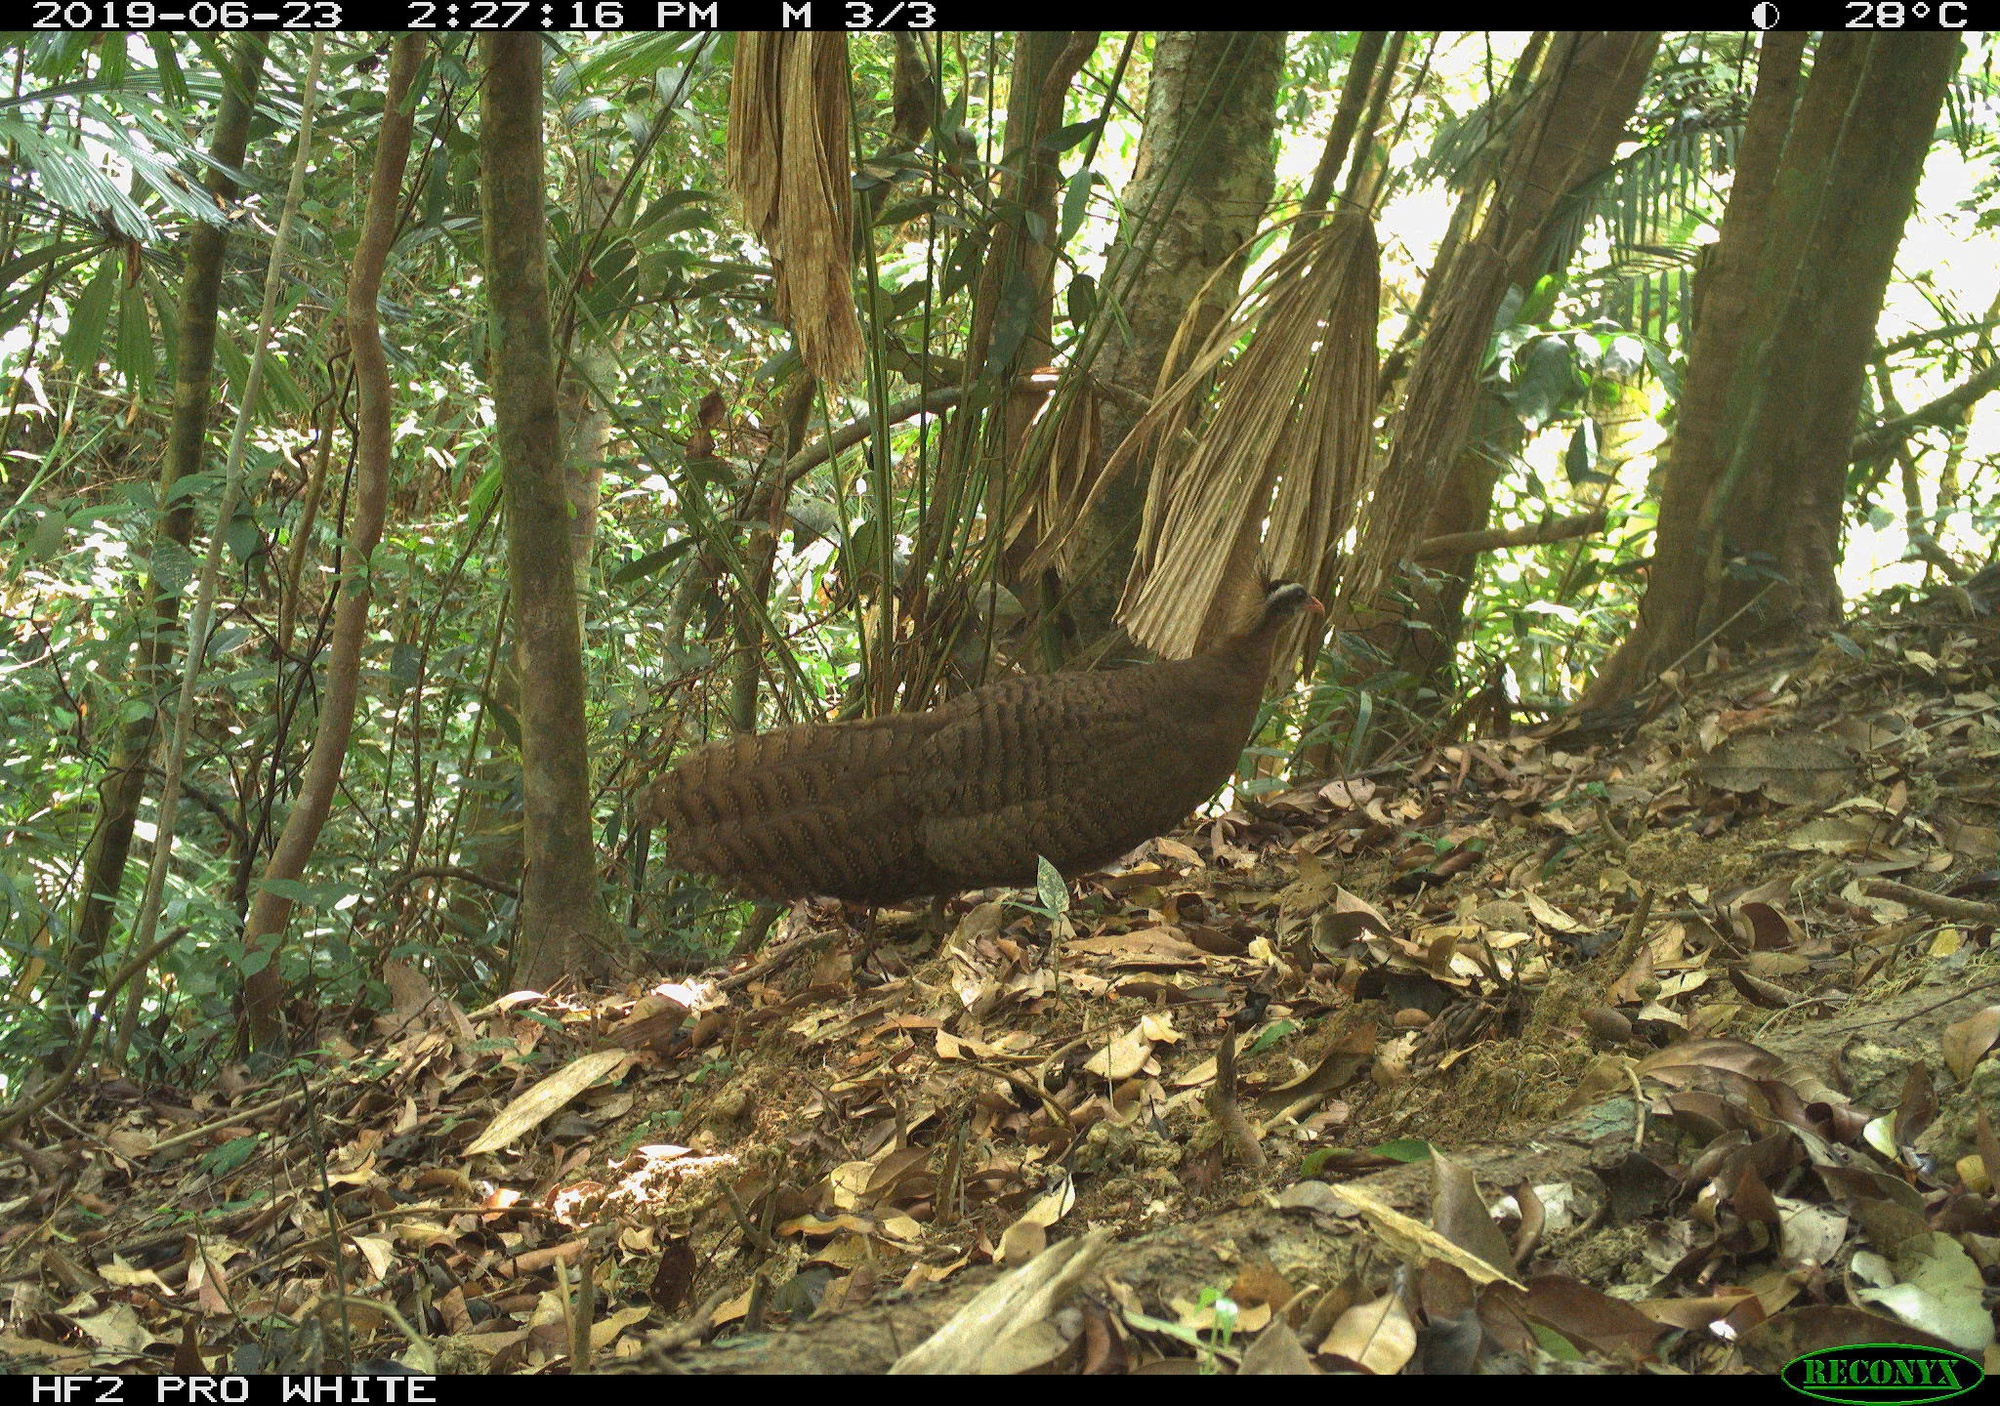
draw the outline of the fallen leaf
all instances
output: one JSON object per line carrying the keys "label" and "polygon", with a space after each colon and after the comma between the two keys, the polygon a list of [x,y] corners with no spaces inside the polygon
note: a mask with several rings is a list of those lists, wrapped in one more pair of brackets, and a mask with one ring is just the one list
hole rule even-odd
{"label": "fallen leaf", "polygon": [[1697,767],[1702,779],[1722,790],[1743,793],[1759,791],[1783,805],[1830,804],[1851,792],[1854,763],[1845,748],[1812,733],[1797,732],[1780,734],[1753,734],[1733,737],[1716,747]]}
{"label": "fallen leaf", "polygon": [[607,1049],[583,1056],[536,1084],[511,1103],[461,1155],[471,1157],[499,1150],[533,1129],[599,1079],[629,1064],[636,1056],[624,1049]]}
{"label": "fallen leaf", "polygon": [[1940,1038],[1941,1053],[1946,1066],[1961,1083],[1970,1079],[1973,1070],[2000,1039],[2000,1006],[1989,1006],[1962,1020],[1945,1027]]}

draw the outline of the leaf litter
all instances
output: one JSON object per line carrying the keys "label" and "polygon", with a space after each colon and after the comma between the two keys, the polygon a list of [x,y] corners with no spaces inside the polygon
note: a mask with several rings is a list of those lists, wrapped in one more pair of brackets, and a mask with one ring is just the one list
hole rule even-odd
{"label": "leaf litter", "polygon": [[233,1067],[206,1089],[143,1088],[109,1071],[44,1110],[0,1155],[0,1353],[38,1372],[407,1370],[478,1373],[648,1371],[1766,1372],[1821,1346],[1889,1340],[1949,1347],[1996,1368],[1991,1284],[2000,1283],[2000,1068],[1999,653],[1994,620],[1920,609],[1862,620],[1825,646],[1659,681],[1642,726],[1593,732],[1589,720],[1440,746],[1420,757],[1245,802],[1062,892],[988,893],[954,900],[944,933],[890,913],[865,937],[831,904],[796,904],[758,956],[692,976],[601,992],[516,993],[466,1013],[406,965],[384,970],[393,1008],[269,1080]]}

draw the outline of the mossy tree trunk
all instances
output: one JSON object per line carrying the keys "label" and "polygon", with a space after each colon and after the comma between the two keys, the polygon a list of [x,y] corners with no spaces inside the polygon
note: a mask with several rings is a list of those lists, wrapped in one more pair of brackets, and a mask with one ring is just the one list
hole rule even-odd
{"label": "mossy tree trunk", "polygon": [[[1488,328],[1509,285],[1526,287],[1553,270],[1550,249],[1554,232],[1570,215],[1575,192],[1609,165],[1638,102],[1660,35],[1598,32],[1559,35],[1543,52],[1538,92],[1518,113],[1492,185],[1465,197],[1485,214],[1476,240],[1432,277],[1438,288],[1436,324]],[[1426,360],[1452,349],[1451,339],[1440,337],[1417,350],[1402,428],[1431,424],[1442,431],[1433,443],[1400,434],[1383,485],[1411,509],[1371,523],[1370,532],[1384,535],[1374,548],[1385,564],[1405,558],[1418,541],[1475,531],[1487,526],[1500,464],[1521,444],[1521,428],[1510,407],[1472,376],[1427,376]],[[1409,617],[1380,624],[1369,633],[1403,668],[1441,682],[1449,671],[1477,553],[1433,563],[1429,581],[1404,576],[1402,592],[1411,603]],[[1393,491],[1404,474],[1427,480],[1404,495]],[[1479,335],[1460,348],[1483,360],[1486,339]],[[1451,398],[1453,405],[1425,403],[1420,388]]]}
{"label": "mossy tree trunk", "polygon": [[1868,36],[1839,33],[1823,38],[1794,111],[1800,43],[1793,35],[1767,38],[1734,188],[1705,291],[1663,487],[1657,545],[1638,624],[1586,694],[1587,707],[1615,702],[1687,657],[1707,639],[1784,641],[1838,621],[1842,602],[1837,578],[1847,475],[1874,329],[1946,89],[1959,60],[1960,41],[1947,34]]}
{"label": "mossy tree trunk", "polygon": [[591,819],[581,636],[574,585],[567,488],[546,272],[541,41],[536,35],[488,35],[480,46],[486,66],[481,137],[483,231],[493,320],[492,383],[508,533],[508,562],[523,685],[521,718],[525,864],[513,963],[516,984],[544,988],[563,976],[600,973],[608,968],[607,927],[598,889]]}

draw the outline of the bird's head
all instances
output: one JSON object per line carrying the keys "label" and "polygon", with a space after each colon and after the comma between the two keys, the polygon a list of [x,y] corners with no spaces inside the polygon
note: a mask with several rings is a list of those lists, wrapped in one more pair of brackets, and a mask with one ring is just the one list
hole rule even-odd
{"label": "bird's head", "polygon": [[1324,614],[1324,607],[1304,585],[1295,582],[1275,581],[1267,584],[1261,615],[1263,624],[1269,626],[1285,621],[1302,609]]}

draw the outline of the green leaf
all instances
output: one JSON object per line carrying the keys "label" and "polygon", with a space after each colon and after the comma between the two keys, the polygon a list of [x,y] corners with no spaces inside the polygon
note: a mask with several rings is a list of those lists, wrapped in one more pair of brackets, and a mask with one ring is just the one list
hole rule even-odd
{"label": "green leaf", "polygon": [[1342,1148],[1328,1147],[1315,1149],[1302,1159],[1300,1169],[1300,1178],[1305,1179],[1315,1179],[1319,1176],[1324,1165],[1337,1154],[1346,1151]]}
{"label": "green leaf", "polygon": [[95,365],[101,348],[104,329],[109,319],[112,300],[118,290],[119,276],[110,258],[100,258],[98,270],[72,308],[61,348],[64,363],[77,375],[86,377]]}
{"label": "green leaf", "polygon": [[1281,1019],[1274,1022],[1260,1033],[1252,1043],[1243,1050],[1245,1056],[1258,1054],[1274,1045],[1297,1030],[1298,1024],[1292,1020]]}
{"label": "green leaf", "polygon": [[1365,742],[1369,735],[1374,709],[1374,694],[1368,690],[1360,690],[1356,695],[1353,707],[1353,721],[1347,753],[1346,764],[1347,771],[1351,773],[1359,770]]}
{"label": "green leaf", "polygon": [[663,194],[652,201],[632,226],[632,231],[635,236],[671,213],[693,204],[715,200],[715,192],[699,189],[682,189]]}
{"label": "green leaf", "polygon": [[489,695],[484,701],[488,712],[512,746],[518,748],[521,740],[521,733],[519,721],[513,711]]}
{"label": "green leaf", "polygon": [[1069,150],[1096,132],[1101,120],[1094,118],[1061,127],[1040,140],[1036,145],[1043,150],[1058,153]]}
{"label": "green leaf", "polygon": [[1554,311],[1556,299],[1562,289],[1563,281],[1559,275],[1547,274],[1539,278],[1523,302],[1517,315],[1519,321],[1539,325],[1545,323]]}
{"label": "green leaf", "polygon": [[244,1164],[255,1152],[261,1140],[261,1136],[255,1134],[232,1139],[218,1147],[201,1160],[201,1168],[212,1176],[223,1176]]}
{"label": "green leaf", "polygon": [[163,538],[153,545],[150,564],[152,576],[158,590],[165,595],[179,595],[193,579],[196,559],[183,546],[169,538]]}
{"label": "green leaf", "polygon": [[875,216],[875,226],[880,227],[893,227],[936,213],[947,197],[941,193],[927,193],[921,194],[887,203]]}
{"label": "green leaf", "polygon": [[320,905],[323,895],[319,888],[295,880],[279,879],[266,879],[258,882],[256,887],[297,903],[316,907]]}
{"label": "green leaf", "polygon": [[880,188],[890,183],[902,173],[898,170],[876,162],[863,162],[854,171],[851,177],[851,188],[858,192],[866,192]]}
{"label": "green leaf", "polygon": [[1597,437],[1595,421],[1585,417],[1579,421],[1566,450],[1564,462],[1565,474],[1572,486],[1579,486],[1592,479],[1603,481],[1606,476],[1592,471],[1597,455]]}
{"label": "green leaf", "polygon": [[849,539],[844,571],[852,581],[873,580],[880,577],[880,563],[881,531],[878,523],[871,518],[855,524]]}
{"label": "green leaf", "polygon": [[406,688],[414,686],[421,676],[422,652],[417,645],[407,642],[398,642],[393,648],[388,672],[391,680],[400,687]]}
{"label": "green leaf", "polygon": [[1065,312],[1073,327],[1081,329],[1096,312],[1098,304],[1098,291],[1096,279],[1086,273],[1079,273],[1069,281],[1065,295]]}
{"label": "green leaf", "polygon": [[1580,1362],[1584,1360],[1582,1352],[1566,1337],[1554,1328],[1530,1321],[1528,1326],[1542,1350],[1561,1361]]}
{"label": "green leaf", "polygon": [[63,512],[50,511],[41,515],[31,536],[28,552],[33,559],[41,560],[53,557],[60,552],[64,544],[68,526],[68,518]]}
{"label": "green leaf", "polygon": [[788,504],[787,515],[790,519],[796,547],[802,548],[822,538],[836,535],[839,528],[839,515],[831,503],[826,500],[795,495]]}
{"label": "green leaf", "polygon": [[1645,346],[1645,358],[1649,367],[1659,379],[1670,401],[1678,401],[1681,393],[1681,378],[1666,350],[1649,341]]}
{"label": "green leaf", "polygon": [[469,496],[469,512],[475,519],[484,517],[500,494],[502,485],[501,468],[496,458],[481,475]]}
{"label": "green leaf", "polygon": [[1078,231],[1087,214],[1089,197],[1095,177],[1094,172],[1087,166],[1079,169],[1069,180],[1064,193],[1059,228],[1058,247],[1065,247]]}
{"label": "green leaf", "polygon": [[1069,908],[1069,892],[1066,883],[1058,870],[1047,858],[1037,855],[1037,892],[1043,909],[1051,915],[1066,914]]}
{"label": "green leaf", "polygon": [[264,545],[263,536],[253,515],[248,512],[238,512],[232,516],[226,535],[226,541],[233,557],[240,563],[249,561]]}
{"label": "green leaf", "polygon": [[1391,1140],[1377,1145],[1368,1150],[1373,1154],[1404,1163],[1413,1163],[1429,1160],[1433,1155],[1433,1149],[1427,1141],[1420,1138],[1406,1137]]}
{"label": "green leaf", "polygon": [[965,236],[955,243],[946,261],[944,275],[940,283],[939,298],[948,298],[970,283],[981,266],[986,240],[982,232]]}
{"label": "green leaf", "polygon": [[1032,324],[1035,308],[1033,289],[1024,271],[1016,268],[1003,287],[988,357],[982,371],[984,375],[995,375],[1007,365],[1024,340]]}
{"label": "green leaf", "polygon": [[171,509],[197,501],[212,490],[219,489],[224,480],[224,470],[220,467],[201,472],[183,475],[176,479],[167,491],[165,497],[166,506]]}
{"label": "green leaf", "polygon": [[1541,429],[1575,394],[1578,382],[1573,348],[1561,337],[1543,337],[1528,347],[1517,385],[1507,397],[1524,426],[1532,432]]}
{"label": "green leaf", "polygon": [[145,398],[153,392],[155,377],[154,342],[144,289],[141,284],[121,288],[117,344],[114,350],[115,366],[135,395]]}
{"label": "green leaf", "polygon": [[655,573],[691,549],[695,538],[685,537],[643,555],[619,567],[610,577],[610,584],[622,585]]}

